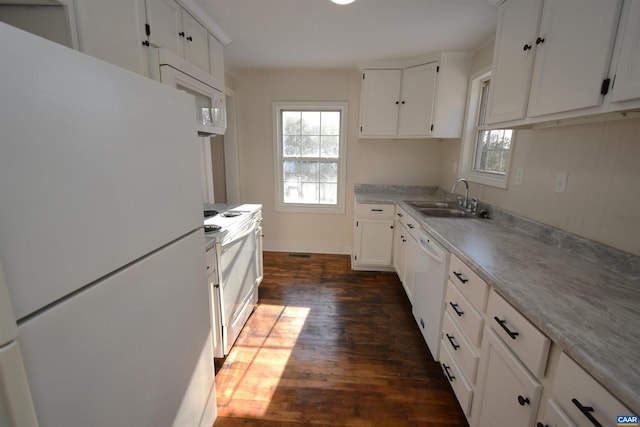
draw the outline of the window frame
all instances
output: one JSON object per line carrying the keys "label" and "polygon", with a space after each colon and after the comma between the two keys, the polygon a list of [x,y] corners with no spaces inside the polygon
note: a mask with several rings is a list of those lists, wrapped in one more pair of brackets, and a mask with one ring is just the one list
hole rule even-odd
{"label": "window frame", "polygon": [[468,181],[499,188],[506,189],[507,187],[511,166],[511,161],[517,138],[517,131],[513,130],[511,142],[511,146],[506,159],[506,170],[504,175],[497,173],[474,170],[476,153],[478,152],[478,140],[479,132],[483,130],[491,130],[493,126],[478,126],[478,121],[481,108],[481,103],[482,83],[491,77],[491,67],[488,66],[471,75],[469,79],[469,85],[467,99],[467,113],[465,119],[460,156],[460,176]]}
{"label": "window frame", "polygon": [[[273,137],[275,148],[275,171],[274,175],[275,183],[276,211],[285,212],[320,213],[344,214],[346,209],[345,205],[347,138],[348,116],[348,103],[340,101],[328,101],[306,102],[296,101],[273,101],[272,106],[273,122],[274,126]],[[340,111],[340,134],[338,140],[339,147],[338,164],[337,200],[335,204],[284,203],[283,148],[282,121],[282,111]]]}

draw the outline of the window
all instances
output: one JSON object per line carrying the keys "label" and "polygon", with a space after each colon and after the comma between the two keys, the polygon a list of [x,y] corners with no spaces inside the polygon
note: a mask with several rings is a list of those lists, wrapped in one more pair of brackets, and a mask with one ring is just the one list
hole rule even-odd
{"label": "window", "polygon": [[462,176],[471,181],[502,188],[506,188],[511,155],[515,134],[512,129],[485,129],[486,112],[490,82],[490,71],[484,70],[471,77],[470,83],[468,108],[461,156]]}
{"label": "window", "polygon": [[277,205],[279,210],[289,210],[340,213],[344,213],[344,177],[346,134],[346,118],[347,108],[346,103],[309,103],[277,102],[273,104],[275,124],[275,135],[277,158]]}

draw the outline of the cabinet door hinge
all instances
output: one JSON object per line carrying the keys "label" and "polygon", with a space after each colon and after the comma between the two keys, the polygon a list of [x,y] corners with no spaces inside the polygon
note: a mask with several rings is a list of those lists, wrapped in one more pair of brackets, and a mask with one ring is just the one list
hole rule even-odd
{"label": "cabinet door hinge", "polygon": [[438,74],[440,69],[439,65],[438,65],[436,69],[436,71]]}
{"label": "cabinet door hinge", "polygon": [[365,77],[365,73],[362,74],[362,78],[364,81]]}
{"label": "cabinet door hinge", "polygon": [[604,80],[603,81],[601,87],[600,93],[603,95],[605,95],[608,93],[611,80],[612,79],[608,78]]}
{"label": "cabinet door hinge", "polygon": [[357,260],[357,255],[354,255],[354,260],[358,261]]}
{"label": "cabinet door hinge", "polygon": [[151,31],[150,30],[150,24],[146,23],[145,26],[145,32],[147,36],[150,36]]}
{"label": "cabinet door hinge", "polygon": [[363,127],[361,125],[360,130],[361,133],[363,131]]}
{"label": "cabinet door hinge", "polygon": [[430,130],[433,131],[434,127],[433,123],[430,127]]}
{"label": "cabinet door hinge", "polygon": [[357,228],[359,226],[359,222],[357,220],[356,225]]}

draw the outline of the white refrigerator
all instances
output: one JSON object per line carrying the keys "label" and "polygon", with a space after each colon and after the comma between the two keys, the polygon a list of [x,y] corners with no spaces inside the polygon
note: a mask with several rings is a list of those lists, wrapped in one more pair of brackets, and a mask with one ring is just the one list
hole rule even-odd
{"label": "white refrigerator", "polygon": [[194,98],[182,92],[0,23],[0,288],[0,426],[82,427],[87,426],[211,426],[216,416],[214,371],[211,336],[210,293],[207,286],[199,163],[199,141],[195,129]]}

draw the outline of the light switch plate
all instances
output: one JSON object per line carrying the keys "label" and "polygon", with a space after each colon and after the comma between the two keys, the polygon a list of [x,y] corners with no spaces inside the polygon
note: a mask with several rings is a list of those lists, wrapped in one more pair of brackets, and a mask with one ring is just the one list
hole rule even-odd
{"label": "light switch plate", "polygon": [[566,172],[559,172],[556,178],[555,189],[554,191],[558,193],[565,193],[568,177],[568,173]]}

